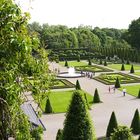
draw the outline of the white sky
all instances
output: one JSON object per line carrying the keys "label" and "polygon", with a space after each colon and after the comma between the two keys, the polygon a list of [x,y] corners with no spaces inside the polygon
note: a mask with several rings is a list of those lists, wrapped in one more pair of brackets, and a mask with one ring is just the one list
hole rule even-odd
{"label": "white sky", "polygon": [[20,0],[21,2],[21,6],[25,9],[26,9],[30,8],[31,20],[30,22],[36,21],[42,24],[43,23],[47,23],[50,25],[58,25],[56,24],[66,25],[70,27],[76,27],[82,24],[85,25],[90,25],[94,27],[99,26],[97,27],[104,28],[102,27],[116,28],[123,29],[123,28],[127,29],[132,20],[136,19],[140,17],[140,0],[34,0],[30,3],[30,7],[29,4],[29,0]]}

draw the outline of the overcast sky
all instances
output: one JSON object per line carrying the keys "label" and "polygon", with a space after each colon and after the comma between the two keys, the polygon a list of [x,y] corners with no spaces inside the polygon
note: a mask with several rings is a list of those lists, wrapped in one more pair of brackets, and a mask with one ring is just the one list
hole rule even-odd
{"label": "overcast sky", "polygon": [[20,0],[22,4],[20,4],[25,10],[30,9],[31,19],[30,23],[31,22],[36,21],[42,24],[47,23],[51,25],[58,25],[56,24],[66,25],[70,27],[76,27],[82,24],[83,25],[90,25],[94,27],[98,26],[102,28],[105,27],[123,29],[127,29],[132,20],[136,19],[140,17],[140,0],[34,0],[29,4],[28,0]]}

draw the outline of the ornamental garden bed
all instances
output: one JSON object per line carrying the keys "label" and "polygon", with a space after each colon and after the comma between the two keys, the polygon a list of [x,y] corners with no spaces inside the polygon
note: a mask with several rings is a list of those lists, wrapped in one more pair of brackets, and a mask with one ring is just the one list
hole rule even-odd
{"label": "ornamental garden bed", "polygon": [[[68,66],[71,67],[79,66],[83,66],[87,65],[87,63],[82,61],[79,62],[75,61],[66,61],[68,62]],[[65,61],[63,61],[59,62],[60,65],[64,66],[65,65]]]}
{"label": "ornamental garden bed", "polygon": [[110,72],[114,71],[107,68],[96,65],[87,65],[85,66],[77,66],[75,67],[77,71],[82,71],[95,72]]}
{"label": "ornamental garden bed", "polygon": [[93,78],[94,79],[103,83],[109,85],[115,84],[117,78],[117,76],[120,82],[120,84],[135,83],[139,83],[140,82],[140,78],[137,78],[137,77],[126,74],[120,73],[105,73],[107,74],[102,74],[98,76]]}

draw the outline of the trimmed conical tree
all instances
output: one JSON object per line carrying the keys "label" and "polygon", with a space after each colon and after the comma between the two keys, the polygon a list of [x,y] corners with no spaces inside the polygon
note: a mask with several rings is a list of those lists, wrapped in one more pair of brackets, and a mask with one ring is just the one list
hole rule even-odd
{"label": "trimmed conical tree", "polygon": [[56,140],[62,140],[62,136],[63,130],[62,129],[58,129],[57,135],[56,136]]}
{"label": "trimmed conical tree", "polygon": [[134,73],[134,68],[132,64],[130,71],[130,73]]}
{"label": "trimmed conical tree", "polygon": [[65,67],[68,67],[68,63],[66,59],[65,63]]}
{"label": "trimmed conical tree", "polygon": [[88,59],[88,65],[92,65],[91,59]]}
{"label": "trimmed conical tree", "polygon": [[100,99],[97,88],[96,87],[93,99],[93,103],[97,103],[101,102]]}
{"label": "trimmed conical tree", "polygon": [[121,71],[125,71],[124,63],[123,65],[122,63],[121,70]]}
{"label": "trimmed conical tree", "polygon": [[49,98],[47,98],[45,110],[45,113],[52,113],[53,112],[51,104]]}
{"label": "trimmed conical tree", "polygon": [[104,64],[104,66],[107,66],[107,61],[105,59]]}
{"label": "trimmed conical tree", "polygon": [[77,62],[80,62],[80,55],[78,55],[77,58]]}
{"label": "trimmed conical tree", "polygon": [[86,94],[85,92],[84,95],[84,96],[88,109],[90,109],[90,107],[88,101]]}
{"label": "trimmed conical tree", "polygon": [[134,116],[132,120],[132,122],[130,128],[132,128],[132,133],[135,134],[140,134],[140,121],[139,112],[137,108],[134,115]]}
{"label": "trimmed conical tree", "polygon": [[87,109],[87,106],[84,99],[82,95],[79,91],[75,91],[73,94],[72,98],[67,114],[66,113],[66,118],[64,122],[63,134],[62,135],[62,140],[94,140],[96,139],[95,136],[93,129],[92,122],[90,118],[89,113]]}
{"label": "trimmed conical tree", "polygon": [[139,99],[140,97],[140,90],[139,88],[138,97]]}
{"label": "trimmed conical tree", "polygon": [[81,90],[81,87],[79,81],[77,79],[76,84],[76,90]]}
{"label": "trimmed conical tree", "polygon": [[139,135],[138,140],[140,140],[140,136]]}
{"label": "trimmed conical tree", "polygon": [[110,134],[114,132],[114,128],[115,130],[118,126],[117,120],[114,112],[112,112],[109,122],[109,123],[107,128],[106,137],[110,137],[112,135]]}
{"label": "trimmed conical tree", "polygon": [[99,64],[102,65],[103,63],[101,58]]}
{"label": "trimmed conical tree", "polygon": [[115,88],[120,88],[121,87],[120,84],[118,76],[115,83]]}

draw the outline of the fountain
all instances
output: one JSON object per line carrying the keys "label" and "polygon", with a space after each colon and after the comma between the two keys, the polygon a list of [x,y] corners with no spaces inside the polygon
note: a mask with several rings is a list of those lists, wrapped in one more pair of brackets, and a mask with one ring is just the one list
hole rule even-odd
{"label": "fountain", "polygon": [[82,77],[82,74],[77,72],[75,72],[75,68],[73,67],[69,67],[68,70],[68,72],[63,72],[58,74],[58,77],[67,78],[71,78]]}

